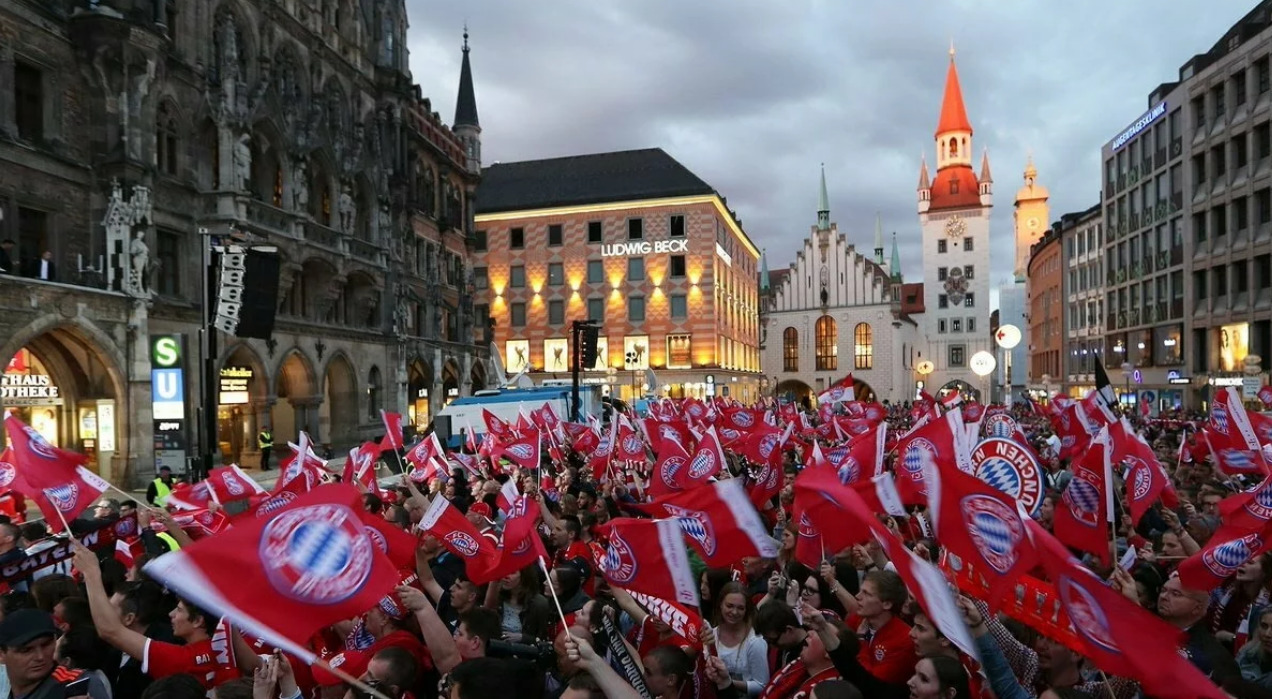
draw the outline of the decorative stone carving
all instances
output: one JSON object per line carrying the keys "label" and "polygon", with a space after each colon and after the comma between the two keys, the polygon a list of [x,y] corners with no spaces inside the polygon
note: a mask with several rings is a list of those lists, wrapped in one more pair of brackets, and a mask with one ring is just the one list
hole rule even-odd
{"label": "decorative stone carving", "polygon": [[298,213],[308,212],[309,200],[308,168],[306,159],[300,158],[295,161],[293,171],[292,194],[292,209]]}
{"label": "decorative stone carving", "polygon": [[237,138],[233,150],[234,182],[236,191],[248,191],[250,187],[251,175],[252,156],[250,144],[251,138],[250,134],[244,133]]}
{"label": "decorative stone carving", "polygon": [[149,248],[144,240],[145,236],[145,230],[138,230],[130,243],[129,249],[130,265],[126,292],[135,296],[149,296],[149,291],[147,284],[147,274],[149,266]]}
{"label": "decorative stone carving", "polygon": [[346,234],[353,234],[356,223],[356,205],[353,198],[350,184],[345,181],[340,195],[338,205],[339,224],[342,232]]}

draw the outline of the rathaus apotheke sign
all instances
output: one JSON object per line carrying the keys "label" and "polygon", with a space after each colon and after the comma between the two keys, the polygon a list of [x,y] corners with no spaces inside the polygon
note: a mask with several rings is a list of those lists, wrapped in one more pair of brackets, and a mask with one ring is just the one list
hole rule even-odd
{"label": "rathaus apotheke sign", "polygon": [[601,251],[602,257],[625,256],[640,256],[654,254],[687,253],[687,239],[674,239],[672,240],[646,241],[632,241],[602,245]]}

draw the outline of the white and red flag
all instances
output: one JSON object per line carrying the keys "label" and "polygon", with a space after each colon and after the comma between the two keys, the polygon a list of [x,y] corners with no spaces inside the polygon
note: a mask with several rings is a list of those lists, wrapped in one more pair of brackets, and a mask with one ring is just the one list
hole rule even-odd
{"label": "white and red flag", "polygon": [[834,384],[824,391],[818,394],[817,397],[819,403],[835,403],[847,401],[855,401],[855,382],[852,374],[850,372],[845,378]]}
{"label": "white and red flag", "polygon": [[63,518],[68,521],[76,519],[98,499],[110,486],[105,480],[82,465],[88,460],[84,455],[60,449],[52,445],[34,429],[10,415],[4,421],[10,446],[6,453],[10,454],[9,468],[0,467],[0,481],[10,481],[1,485],[14,488],[35,499],[51,532],[61,531]]}
{"label": "white and red flag", "polygon": [[483,536],[465,516],[444,497],[437,495],[417,526],[422,531],[434,536],[450,551],[464,560],[466,570],[482,570],[492,568],[498,560],[498,552],[490,540]]}
{"label": "white and red flag", "polygon": [[397,451],[404,448],[402,421],[403,423],[402,414],[386,412],[382,409],[380,412],[385,429],[385,446],[388,450]]}
{"label": "white and red flag", "polygon": [[1054,510],[1054,531],[1056,538],[1068,546],[1094,555],[1107,565],[1111,558],[1109,524],[1110,508],[1108,502],[1111,496],[1109,478],[1111,474],[1110,449],[1106,439],[1094,439],[1083,456],[1071,464],[1072,477]]}
{"label": "white and red flag", "polygon": [[709,567],[726,567],[747,557],[774,558],[777,554],[777,547],[748,498],[740,479],[726,479],[705,487],[695,488],[663,497],[649,504],[632,506],[655,517],[676,517],[686,537]]}
{"label": "white and red flag", "polygon": [[208,508],[209,503],[223,504],[268,493],[260,485],[235,464],[211,470],[206,479],[187,488],[174,490],[167,503],[179,509],[191,510]]}
{"label": "white and red flag", "polygon": [[551,560],[543,543],[536,530],[539,513],[538,505],[533,500],[519,495],[511,506],[505,525],[500,546],[493,564],[486,568],[470,567],[467,572],[470,579],[475,584],[480,585],[495,581],[510,574],[534,565],[540,560]]}
{"label": "white and red flag", "polygon": [[226,531],[155,559],[144,570],[175,593],[218,615],[225,616],[250,634],[309,663],[317,659],[307,643],[312,635],[327,626],[358,616],[375,605],[398,584],[400,577],[393,563],[381,553],[364,529],[360,516],[361,494],[348,485],[332,484],[316,488],[268,518],[243,521]]}
{"label": "white and red flag", "polygon": [[382,492],[378,482],[375,464],[381,452],[381,446],[373,442],[367,442],[350,450],[349,455],[346,461],[342,481],[348,483],[359,483],[369,492],[380,496]]}
{"label": "white and red flag", "polygon": [[696,607],[699,603],[699,586],[690,569],[688,556],[680,525],[676,519],[649,520],[645,519],[621,518],[612,520],[601,529],[608,546],[599,567],[607,582],[613,586]]}

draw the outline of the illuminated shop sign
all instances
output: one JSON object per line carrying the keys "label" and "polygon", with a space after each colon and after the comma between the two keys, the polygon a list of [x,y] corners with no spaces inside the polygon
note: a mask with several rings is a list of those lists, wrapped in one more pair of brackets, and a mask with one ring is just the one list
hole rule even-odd
{"label": "illuminated shop sign", "polygon": [[1112,142],[1112,150],[1117,150],[1167,112],[1167,102],[1162,102],[1151,110],[1129,127]]}
{"label": "illuminated shop sign", "polygon": [[683,253],[687,252],[687,239],[674,239],[672,240],[648,241],[632,241],[602,245],[601,251],[602,257],[619,257],[656,254]]}
{"label": "illuminated shop sign", "polygon": [[51,379],[48,375],[36,374],[11,374],[7,373],[0,375],[0,399],[11,400],[39,399],[44,400],[60,398],[58,387],[52,384]]}

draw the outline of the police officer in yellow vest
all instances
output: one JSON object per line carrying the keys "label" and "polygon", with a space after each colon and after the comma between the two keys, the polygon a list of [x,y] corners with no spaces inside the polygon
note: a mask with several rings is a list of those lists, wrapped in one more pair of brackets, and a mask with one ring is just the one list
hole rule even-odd
{"label": "police officer in yellow vest", "polygon": [[270,469],[270,461],[273,443],[272,431],[269,427],[265,427],[260,432],[258,436],[258,445],[261,456],[260,459],[260,467],[262,471],[266,471]]}
{"label": "police officer in yellow vest", "polygon": [[158,477],[150,483],[147,489],[147,501],[152,505],[159,507],[164,507],[173,489],[173,479],[170,467],[165,465],[160,467]]}

